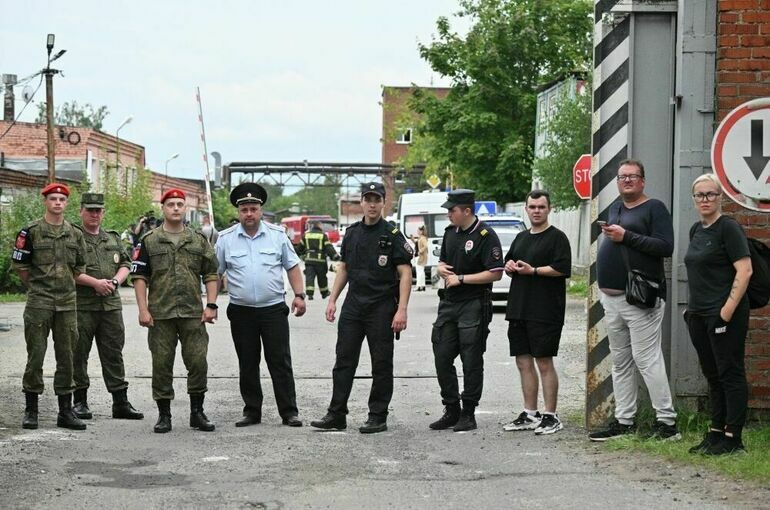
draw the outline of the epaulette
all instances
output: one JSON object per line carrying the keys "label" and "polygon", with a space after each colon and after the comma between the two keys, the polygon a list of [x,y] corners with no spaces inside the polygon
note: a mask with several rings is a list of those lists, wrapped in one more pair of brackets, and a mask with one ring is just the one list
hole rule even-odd
{"label": "epaulette", "polygon": [[73,224],[71,225],[82,232],[85,232],[84,228],[79,224]]}
{"label": "epaulette", "polygon": [[486,236],[488,234],[488,230],[487,229],[483,229],[480,231],[480,235],[482,236]]}
{"label": "epaulette", "polygon": [[119,238],[121,234],[115,230],[105,230],[106,233],[117,235]]}
{"label": "epaulette", "polygon": [[347,227],[347,229],[354,228],[360,226],[362,222],[360,221],[356,221]]}
{"label": "epaulette", "polygon": [[285,231],[283,226],[267,222],[263,222],[267,227],[267,228],[284,233]]}
{"label": "epaulette", "polygon": [[236,228],[239,224],[235,224],[223,230],[218,233],[219,237],[230,234],[230,233],[234,232]]}
{"label": "epaulette", "polygon": [[147,232],[143,234],[140,238],[140,242],[142,241],[149,236],[154,233],[156,229],[152,229]]}

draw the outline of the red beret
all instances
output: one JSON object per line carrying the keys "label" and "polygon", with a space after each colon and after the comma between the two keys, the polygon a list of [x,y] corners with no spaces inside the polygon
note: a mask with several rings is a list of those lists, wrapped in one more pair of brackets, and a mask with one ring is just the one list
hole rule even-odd
{"label": "red beret", "polygon": [[52,193],[57,193],[62,194],[66,196],[70,196],[70,191],[66,185],[58,183],[52,183],[44,187],[41,191],[42,196],[46,196]]}
{"label": "red beret", "polygon": [[168,198],[180,198],[184,200],[186,199],[186,195],[182,190],[175,188],[171,188],[164,193],[161,198],[161,204],[165,202]]}

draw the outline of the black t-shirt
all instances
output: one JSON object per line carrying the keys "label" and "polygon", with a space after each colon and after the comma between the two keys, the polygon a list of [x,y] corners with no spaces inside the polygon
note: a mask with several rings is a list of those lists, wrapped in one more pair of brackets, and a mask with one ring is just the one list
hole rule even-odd
{"label": "black t-shirt", "polygon": [[568,238],[562,231],[550,225],[546,230],[536,234],[526,231],[519,233],[514,239],[504,261],[521,260],[535,267],[548,266],[565,275],[561,277],[552,277],[537,275],[522,275],[517,273],[511,274],[511,282],[506,311],[506,320],[528,320],[563,324],[566,304],[566,280],[571,274],[571,250]]}
{"label": "black t-shirt", "polygon": [[[713,224],[706,228],[699,222],[695,223],[690,231],[690,242],[684,260],[687,269],[689,294],[688,299],[688,311],[704,315],[718,315],[729,295],[736,273],[733,263],[742,258],[750,256],[748,242],[740,225],[730,217],[720,216]],[[743,300],[748,299],[744,293]]]}
{"label": "black t-shirt", "polygon": [[[452,271],[458,275],[474,274],[488,270],[493,271],[501,271],[504,265],[502,250],[498,236],[490,227],[477,219],[464,231],[457,227],[451,225],[447,227],[444,233],[439,260],[453,267]],[[492,283],[483,285],[473,284],[463,284],[445,289],[444,298],[450,301],[457,302],[482,298],[486,290],[491,290]]]}
{"label": "black t-shirt", "polygon": [[346,265],[349,289],[344,304],[348,309],[359,309],[389,299],[398,298],[399,289],[398,265],[411,265],[412,252],[409,244],[399,230],[394,228],[382,218],[373,225],[366,225],[363,221],[352,224],[346,229],[341,248],[341,259]]}
{"label": "black t-shirt", "polygon": [[624,263],[621,245],[626,247],[631,269],[636,269],[659,279],[662,283],[659,295],[661,299],[666,299],[666,286],[663,259],[672,255],[674,244],[673,226],[671,216],[662,201],[650,198],[646,202],[629,209],[620,201],[613,204],[609,211],[608,223],[621,225],[626,231],[622,243],[616,243],[606,238],[601,243],[597,257],[597,278],[599,288],[603,288],[624,291],[627,278],[627,271]]}

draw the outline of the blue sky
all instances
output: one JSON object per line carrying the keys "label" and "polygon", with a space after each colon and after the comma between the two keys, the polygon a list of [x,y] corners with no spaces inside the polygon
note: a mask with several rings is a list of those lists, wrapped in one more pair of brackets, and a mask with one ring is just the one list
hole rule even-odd
{"label": "blue sky", "polygon": [[[429,43],[439,16],[450,16],[458,10],[457,0],[390,0],[381,2],[347,0],[223,1],[51,1],[15,2],[4,0],[0,17],[0,73],[28,76],[46,65],[45,34],[56,33],[55,51],[68,50],[54,65],[65,73],[55,79],[55,104],[73,100],[110,108],[103,130],[111,134],[129,114],[135,118],[119,132],[121,137],[146,146],[147,166],[162,172],[167,158],[178,152],[180,157],[169,164],[169,175],[201,178],[204,169],[195,98],[196,85],[201,89],[208,150],[221,152],[223,161],[270,161],[379,162],[381,125],[380,85],[447,85],[418,55],[417,42]],[[37,108],[31,103],[19,120],[33,121]],[[17,115],[22,106],[20,89],[16,89]],[[35,96],[35,102],[45,99],[44,85]]]}

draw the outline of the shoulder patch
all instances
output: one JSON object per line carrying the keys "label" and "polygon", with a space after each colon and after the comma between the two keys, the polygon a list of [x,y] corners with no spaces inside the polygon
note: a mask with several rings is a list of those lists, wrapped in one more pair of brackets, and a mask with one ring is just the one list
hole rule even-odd
{"label": "shoulder patch", "polygon": [[487,229],[483,229],[480,231],[480,235],[482,236],[486,236],[488,234],[488,230]]}
{"label": "shoulder patch", "polygon": [[391,230],[391,234],[395,234],[394,235],[398,233],[399,232],[398,228],[395,228]]}

